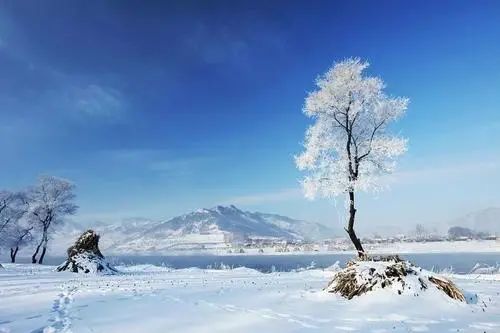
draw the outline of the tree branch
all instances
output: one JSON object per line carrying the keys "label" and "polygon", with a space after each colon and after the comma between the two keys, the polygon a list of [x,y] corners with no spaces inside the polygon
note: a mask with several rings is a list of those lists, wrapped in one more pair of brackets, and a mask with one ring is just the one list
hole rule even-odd
{"label": "tree branch", "polygon": [[372,147],[372,143],[375,135],[379,128],[384,124],[386,120],[384,118],[379,124],[375,126],[370,136],[368,147],[368,151],[362,155],[358,158],[358,161],[360,161],[366,157],[371,153]]}

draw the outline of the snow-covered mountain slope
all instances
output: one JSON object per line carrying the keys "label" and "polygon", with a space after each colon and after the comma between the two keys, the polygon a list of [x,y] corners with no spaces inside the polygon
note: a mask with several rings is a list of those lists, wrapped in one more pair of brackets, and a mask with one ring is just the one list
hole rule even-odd
{"label": "snow-covered mountain slope", "polygon": [[300,220],[293,219],[285,216],[274,214],[261,213],[255,212],[257,213],[248,213],[253,217],[257,219],[261,219],[265,221],[273,224],[281,228],[302,236],[306,240],[319,240],[333,237],[337,235],[334,230],[321,224]]}
{"label": "snow-covered mountain slope", "polygon": [[448,223],[449,226],[458,226],[467,227],[472,229],[476,231],[488,232],[493,233],[500,233],[500,208],[496,207],[492,207],[484,209],[478,211],[472,212],[462,217],[453,220]]}
{"label": "snow-covered mountain slope", "polygon": [[271,238],[291,240],[318,239],[328,237],[334,233],[328,228],[315,223],[297,220],[277,215],[243,211],[231,205],[227,207],[219,206],[209,209],[202,209],[171,219],[145,231],[137,237],[131,238],[112,247],[113,252],[123,253],[154,252],[162,252],[170,249],[220,247],[225,247],[228,243],[237,242],[243,242],[250,238]]}
{"label": "snow-covered mountain slope", "polygon": [[250,238],[271,238],[291,240],[317,240],[334,236],[334,231],[323,225],[295,219],[280,215],[243,211],[234,206],[218,206],[210,209],[202,209],[173,218],[167,221],[157,221],[145,219],[128,219],[116,224],[95,223],[87,227],[74,223],[67,223],[58,229],[54,235],[51,248],[53,254],[63,254],[76,238],[87,228],[91,228],[97,231],[101,236],[101,248],[104,253],[134,253],[138,254],[149,253],[160,253],[175,249],[192,248],[217,248],[224,247],[233,242],[243,242]]}

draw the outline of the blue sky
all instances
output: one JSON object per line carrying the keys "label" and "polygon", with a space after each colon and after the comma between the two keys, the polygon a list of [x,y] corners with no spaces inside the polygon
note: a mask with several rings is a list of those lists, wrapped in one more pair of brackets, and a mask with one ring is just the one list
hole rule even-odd
{"label": "blue sky", "polygon": [[301,174],[294,168],[293,155],[300,153],[304,130],[310,121],[300,112],[306,93],[314,88],[314,79],[335,61],[355,55],[371,62],[370,72],[385,79],[390,94],[411,98],[408,114],[394,129],[411,140],[409,151],[401,161],[398,171],[390,180],[390,189],[376,195],[362,195],[358,214],[360,229],[394,225],[410,227],[416,223],[430,224],[452,218],[467,212],[500,204],[500,3],[496,1],[379,1],[314,1],[314,6],[308,1],[168,1],[164,2],[100,1],[57,1],[35,2],[5,1],[0,4],[0,145],[2,154],[0,187],[14,189],[33,184],[38,174],[51,174],[72,179],[78,186],[79,221],[111,220],[134,216],[166,218],[200,207],[231,203],[246,209],[280,213],[338,226],[343,207],[342,198],[336,204],[325,200],[311,202],[302,198],[298,183]]}

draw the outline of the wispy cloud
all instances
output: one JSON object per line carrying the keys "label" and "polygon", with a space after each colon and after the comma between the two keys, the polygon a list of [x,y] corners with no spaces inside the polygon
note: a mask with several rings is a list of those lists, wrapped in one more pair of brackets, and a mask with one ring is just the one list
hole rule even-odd
{"label": "wispy cloud", "polygon": [[105,150],[99,152],[99,159],[109,159],[117,163],[127,165],[134,165],[140,167],[142,170],[160,174],[165,173],[171,173],[184,174],[195,168],[199,167],[214,160],[213,158],[206,156],[175,156],[172,151],[165,149],[154,149],[146,148],[144,149],[125,149]]}
{"label": "wispy cloud", "polygon": [[296,188],[289,188],[277,190],[272,192],[268,192],[252,194],[237,196],[222,201],[222,204],[249,205],[254,205],[286,201],[297,199],[302,197],[302,190],[298,187]]}
{"label": "wispy cloud", "polygon": [[66,77],[58,79],[58,83],[40,96],[40,105],[45,109],[58,112],[58,114],[72,118],[76,120],[86,120],[91,119],[109,121],[116,121],[122,119],[127,109],[127,104],[123,95],[120,91],[114,88],[94,83],[80,83],[77,78]]}
{"label": "wispy cloud", "polygon": [[[389,186],[397,184],[403,184],[408,185],[426,183],[435,183],[438,181],[444,181],[460,177],[473,176],[479,174],[485,174],[500,171],[500,161],[491,160],[489,161],[482,161],[466,163],[445,165],[402,171],[383,177],[382,184]],[[303,198],[303,194],[301,189],[298,185],[296,188],[291,188],[279,189],[275,191],[249,194],[232,197],[222,201],[221,204],[250,205],[248,206],[278,202],[284,202]]]}
{"label": "wispy cloud", "polygon": [[[16,39],[11,36],[6,38],[0,23],[0,52],[6,57],[1,60],[11,67],[10,72],[15,74],[10,85],[0,92],[0,109],[8,109],[15,110],[16,114],[34,117],[41,116],[45,121],[53,115],[59,120],[114,120],[123,119],[128,104],[124,95],[119,89],[109,84],[105,77],[98,76],[90,77],[86,75],[76,75],[66,72],[58,67],[40,60],[20,46]],[[0,22],[2,17],[0,13]]]}
{"label": "wispy cloud", "polygon": [[475,161],[433,166],[416,169],[401,171],[383,178],[384,183],[391,184],[396,183],[411,184],[435,182],[439,180],[447,180],[459,177],[472,176],[474,177],[491,172],[496,172],[500,170],[500,161],[496,160],[484,160],[480,161]]}
{"label": "wispy cloud", "polygon": [[68,96],[73,102],[73,110],[87,116],[94,117],[105,117],[107,118],[119,116],[125,110],[125,105],[121,93],[115,89],[94,84],[90,84],[82,87],[73,87],[73,89],[68,92]]}

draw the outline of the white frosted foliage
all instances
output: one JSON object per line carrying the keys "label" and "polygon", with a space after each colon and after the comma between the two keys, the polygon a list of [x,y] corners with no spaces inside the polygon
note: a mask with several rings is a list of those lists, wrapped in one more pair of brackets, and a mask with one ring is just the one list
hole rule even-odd
{"label": "white frosted foliage", "polygon": [[317,89],[309,94],[305,101],[303,112],[315,121],[306,132],[303,152],[295,158],[298,169],[308,172],[302,182],[305,194],[308,198],[336,196],[347,192],[359,190],[366,191],[379,189],[379,176],[392,172],[395,166],[395,159],[407,150],[407,140],[389,133],[388,126],[404,114],[409,101],[407,98],[391,97],[384,93],[385,85],[380,78],[363,75],[369,64],[357,58],[351,58],[335,64],[316,81]]}

